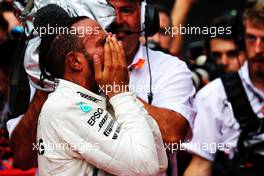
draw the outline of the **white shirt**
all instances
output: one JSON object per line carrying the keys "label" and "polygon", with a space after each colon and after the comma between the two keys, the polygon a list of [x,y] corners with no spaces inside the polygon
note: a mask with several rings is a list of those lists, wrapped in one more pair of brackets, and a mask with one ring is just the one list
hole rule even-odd
{"label": "white shirt", "polygon": [[[152,105],[163,108],[169,109],[179,113],[188,121],[190,126],[188,138],[190,138],[196,113],[195,109],[194,109],[192,104],[195,91],[191,77],[191,71],[187,68],[186,63],[180,60],[176,57],[164,53],[159,51],[154,51],[148,48],[149,52],[150,65],[152,73],[152,89],[154,94],[153,99]],[[146,63],[144,65],[141,69],[135,69],[131,71],[130,76],[130,81],[129,85],[131,91],[146,102],[148,102],[147,94],[149,93],[149,74],[146,51],[146,47],[140,45],[139,49],[133,60],[132,65],[140,59],[144,59]]]}
{"label": "white shirt", "polygon": [[[222,82],[220,78],[218,78],[210,83],[199,91],[196,96],[195,100],[195,104],[197,108],[197,116],[195,121],[194,134],[193,138],[190,143],[183,144],[183,148],[187,148],[191,152],[196,154],[208,160],[212,161],[214,160],[217,149],[222,150],[230,154],[231,158],[236,147],[238,139],[240,133],[239,124],[235,118],[233,112],[231,104],[227,99],[227,96]],[[246,62],[239,71],[239,75],[251,106],[253,110],[259,118],[263,118],[263,115],[260,111],[264,104],[264,92],[256,88],[252,83],[249,76],[248,63]],[[262,98],[262,101],[259,101],[258,96]]]}
{"label": "white shirt", "polygon": [[[39,172],[41,176],[53,176],[92,175],[94,170],[94,166],[108,173],[115,175],[157,175],[165,171],[167,167],[167,158],[159,128],[154,120],[149,116],[142,103],[136,97],[133,93],[129,92],[119,94],[111,98],[110,102],[114,109],[115,113],[115,119],[106,111],[106,99],[95,94],[74,83],[63,80],[61,80],[55,92],[50,94],[41,111],[38,123],[37,141],[39,150],[38,163]],[[106,175],[106,173],[100,171],[98,175]]]}
{"label": "white shirt", "polygon": [[[195,88],[194,88],[191,76],[191,71],[187,67],[185,63],[176,57],[169,55],[159,51],[154,51],[149,48],[149,56],[151,71],[152,71],[153,99],[152,105],[163,108],[169,109],[179,113],[188,121],[190,126],[188,132],[186,136],[186,140],[191,139],[193,126],[196,113],[195,109],[193,107],[193,97],[195,93]],[[135,69],[131,71],[130,76],[130,90],[146,102],[148,102],[149,84],[150,81],[149,76],[148,64],[149,63],[145,63],[141,69]],[[177,169],[176,152],[170,148],[169,153],[170,166],[171,170],[171,175],[177,176]],[[139,59],[143,59],[147,62],[146,47],[140,45],[139,49],[131,65],[135,64]],[[175,144],[165,144],[169,147]]]}

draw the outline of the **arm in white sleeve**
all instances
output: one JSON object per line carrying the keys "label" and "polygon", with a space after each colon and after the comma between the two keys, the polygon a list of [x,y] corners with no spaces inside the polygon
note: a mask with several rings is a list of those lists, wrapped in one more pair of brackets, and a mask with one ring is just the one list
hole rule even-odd
{"label": "arm in white sleeve", "polygon": [[148,123],[152,130],[154,137],[157,151],[159,162],[159,167],[160,173],[165,173],[168,166],[168,160],[165,147],[163,142],[161,133],[157,123],[152,117],[149,117],[148,119]]}
{"label": "arm in white sleeve", "polygon": [[[110,99],[110,103],[112,104],[115,111],[115,115],[116,119],[112,118],[108,112],[103,110],[95,104],[90,112],[86,113],[82,112],[76,104],[76,102],[70,107],[66,107],[72,111],[67,111],[61,116],[64,118],[57,121],[53,121],[53,127],[57,129],[57,133],[70,145],[74,145],[79,143],[83,143],[89,145],[98,146],[89,149],[83,148],[79,152],[84,159],[92,165],[109,173],[116,175],[156,175],[160,172],[159,168],[159,158],[161,158],[165,161],[166,155],[158,154],[152,130],[148,123],[148,114],[142,104],[138,103],[135,96],[132,93],[128,92],[119,94]],[[163,166],[160,167],[166,167],[166,163],[163,161]]]}

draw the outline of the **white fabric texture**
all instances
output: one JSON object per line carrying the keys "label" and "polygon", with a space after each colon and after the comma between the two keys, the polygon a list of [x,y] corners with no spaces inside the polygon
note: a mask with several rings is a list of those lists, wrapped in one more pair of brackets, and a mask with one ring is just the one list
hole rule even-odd
{"label": "white fabric texture", "polygon": [[[222,82],[220,78],[218,78],[210,83],[198,92],[195,99],[195,104],[197,108],[197,115],[194,126],[194,135],[192,140],[188,143],[183,144],[184,148],[187,148],[187,150],[200,156],[208,160],[213,161],[215,157],[217,149],[221,149],[227,153],[232,157],[235,149],[237,145],[238,138],[240,133],[239,124],[235,118],[233,112],[231,104],[227,99],[227,96]],[[264,106],[264,102],[260,102],[255,94],[257,94],[264,99],[264,92],[256,88],[252,83],[249,76],[248,63],[246,62],[239,71],[239,75],[251,106],[253,110],[259,118],[263,118],[263,115],[260,111],[263,106]],[[264,139],[264,136],[261,137]]]}
{"label": "white fabric texture", "polygon": [[[143,105],[136,97],[133,93],[129,92],[119,94],[111,98],[110,102],[115,112],[115,119],[106,111],[106,99],[95,94],[74,83],[63,80],[61,80],[56,91],[50,94],[41,111],[38,124],[37,141],[39,145],[39,154],[38,159],[40,175],[44,176],[49,175],[61,175],[65,176],[80,175],[93,175],[94,166],[108,173],[116,175],[157,175],[164,172],[167,167],[167,158],[159,129],[156,123],[148,114]],[[107,174],[99,170],[99,175],[105,175]]]}

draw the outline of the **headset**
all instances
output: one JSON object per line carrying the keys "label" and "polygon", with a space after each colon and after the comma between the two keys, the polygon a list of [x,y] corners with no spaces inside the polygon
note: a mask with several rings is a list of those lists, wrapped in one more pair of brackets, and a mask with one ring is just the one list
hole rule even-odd
{"label": "headset", "polygon": [[[141,28],[145,37],[145,39],[147,42],[147,38],[154,35],[155,34],[159,31],[159,16],[157,11],[153,5],[147,3],[147,0],[145,0],[141,2]],[[152,76],[150,64],[148,48],[148,43],[146,42],[146,51],[147,57],[148,67],[150,82],[150,89],[148,94],[147,95],[148,99],[148,103],[151,104],[153,99],[152,84]]]}
{"label": "headset", "polygon": [[153,5],[147,3],[147,0],[145,0],[141,2],[141,29],[144,31],[144,35],[148,37],[152,36],[158,32],[159,30],[159,16],[157,11]]}

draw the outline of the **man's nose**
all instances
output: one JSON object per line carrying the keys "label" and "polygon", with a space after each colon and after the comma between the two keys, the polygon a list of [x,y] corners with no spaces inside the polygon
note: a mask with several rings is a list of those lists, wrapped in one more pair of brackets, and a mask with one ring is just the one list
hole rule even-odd
{"label": "man's nose", "polygon": [[264,42],[260,39],[262,38],[257,38],[257,40],[255,42],[254,46],[254,50],[256,54],[259,54],[264,52]]}
{"label": "man's nose", "polygon": [[229,62],[228,58],[226,54],[222,54],[220,61],[222,65],[227,66]]}
{"label": "man's nose", "polygon": [[122,14],[118,12],[116,14],[116,24],[122,24],[124,22],[124,18]]}

